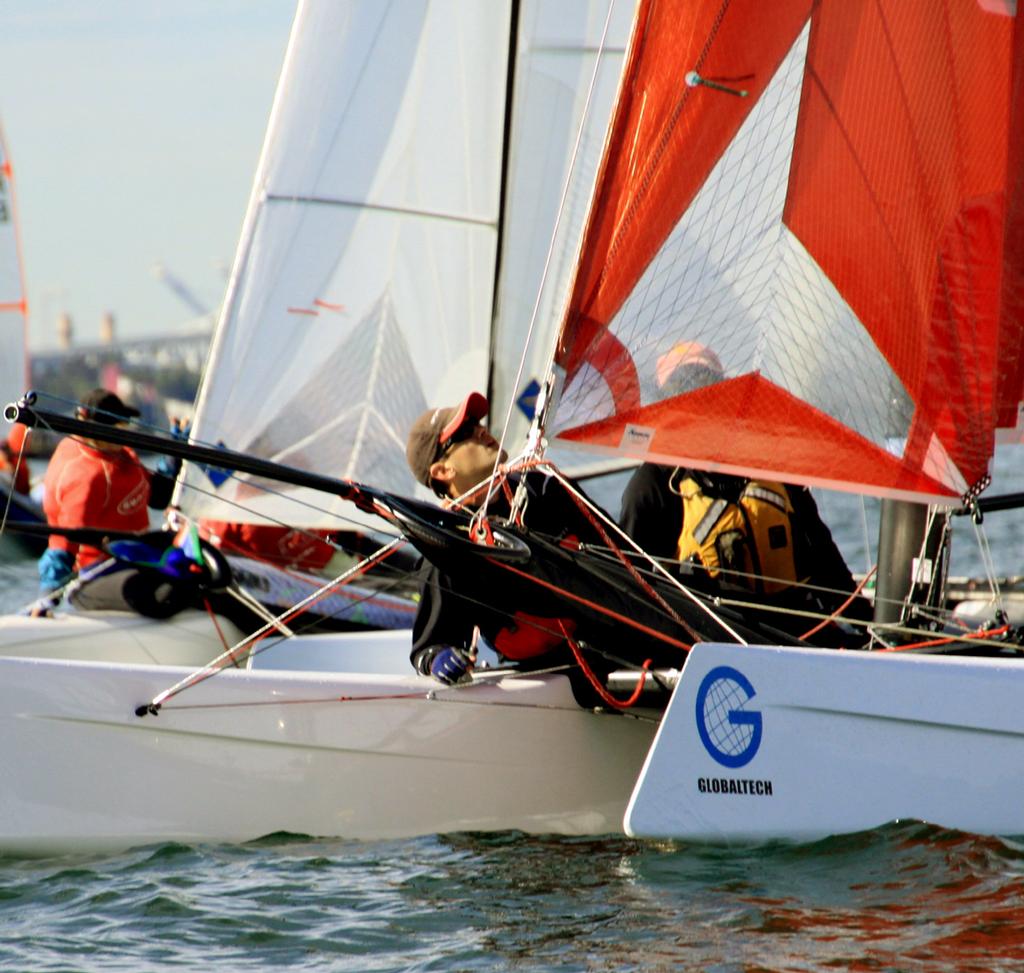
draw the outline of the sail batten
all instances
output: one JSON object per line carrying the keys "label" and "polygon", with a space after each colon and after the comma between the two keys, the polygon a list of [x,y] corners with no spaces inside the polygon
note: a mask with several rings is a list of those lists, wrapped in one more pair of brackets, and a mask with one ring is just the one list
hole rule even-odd
{"label": "sail batten", "polygon": [[[972,0],[882,2],[684,3],[642,1],[556,359],[563,380],[561,398],[549,424],[558,439],[646,458],[802,482],[842,483],[849,490],[951,502],[986,476],[998,422],[1014,417],[1020,397],[1019,320],[1006,312],[1021,295],[1007,224],[1007,177],[1011,152],[1022,152],[1010,125],[1017,50],[1016,17],[984,11]],[[688,385],[678,374],[666,385],[662,364],[679,346],[706,348],[720,371]]]}
{"label": "sail batten", "polygon": [[369,203],[363,200],[280,194],[268,194],[265,199],[269,203],[293,203],[299,205],[320,205],[362,209],[390,213],[403,216],[413,216],[493,227],[497,224],[494,219],[479,217],[460,213],[433,211],[408,207],[400,207]]}

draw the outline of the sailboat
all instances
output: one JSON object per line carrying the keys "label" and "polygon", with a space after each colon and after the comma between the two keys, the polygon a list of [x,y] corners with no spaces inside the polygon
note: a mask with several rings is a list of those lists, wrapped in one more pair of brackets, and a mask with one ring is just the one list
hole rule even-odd
{"label": "sailboat", "polygon": [[[3,132],[0,127],[0,350],[0,393],[5,401],[19,397],[28,384],[29,376],[27,345],[28,307],[23,276],[15,199],[13,169]],[[40,523],[43,519],[41,507],[26,493],[13,490],[15,468],[21,463],[27,464],[27,457],[20,448],[8,461],[0,456],[0,519],[13,522]],[[32,550],[41,549],[37,541],[19,537],[18,543]],[[7,439],[6,428],[3,438]]]}
{"label": "sailboat", "polygon": [[[495,394],[528,401],[529,371],[514,394],[515,371],[491,354],[491,347],[521,341],[528,324],[524,295],[536,295],[551,234],[537,229],[552,225],[590,84],[594,86],[575,166],[592,182],[630,22],[630,3],[613,5],[604,43],[599,43],[610,5],[589,0],[568,4],[497,4],[467,12],[460,4],[423,4],[410,11],[367,4],[300,4],[193,423],[193,439],[339,477],[365,479],[400,493],[416,490],[404,459],[405,430],[429,402],[460,396],[493,378]],[[218,629],[203,612],[185,612],[165,621],[78,611],[60,619],[60,627],[23,618],[3,621],[0,653],[199,665],[242,638],[242,632],[221,617]],[[183,516],[198,527],[224,521],[346,532],[382,528],[349,503],[299,488],[224,476],[216,468],[189,464],[175,501]],[[381,590],[357,590],[350,584],[319,602],[323,616],[358,620],[365,629],[358,640],[323,634],[259,652],[251,666],[407,671],[413,605]],[[273,571],[228,554],[234,576],[263,602],[289,606],[318,587],[318,579]],[[578,237],[587,195],[577,189],[565,209],[543,300],[550,303],[567,276],[566,241]],[[509,435],[520,434],[527,413],[517,406]],[[513,67],[484,53],[489,50],[509,50]],[[384,575],[385,589],[402,575]]]}
{"label": "sailboat", "polygon": [[[958,508],[979,510],[999,429],[1018,425],[1021,396],[1021,172],[1024,34],[1014,3],[736,3],[642,5],[558,353],[559,400],[550,421],[561,438],[655,461],[884,497],[895,533]],[[707,838],[811,837],[866,828],[903,816],[986,833],[1021,833],[1021,787],[1009,769],[1020,763],[1024,728],[1012,701],[1024,678],[1018,637],[1000,618],[971,632],[897,604],[894,621],[918,632],[893,632],[887,597],[942,589],[944,560],[921,531],[908,543],[882,538],[891,563],[881,564],[873,652],[824,652],[806,647],[711,644],[694,646],[631,801],[624,825],[629,833]],[[681,339],[710,345],[726,368],[724,378],[688,395],[661,399],[649,378],[658,356]]]}
{"label": "sailboat", "polygon": [[[550,377],[542,384],[533,444],[550,437],[643,460],[861,491],[907,503],[962,507],[978,502],[998,425],[1014,425],[1020,396],[1019,271],[1012,258],[1019,215],[1019,35],[1013,10],[999,2],[897,3],[702,3],[641,0]],[[1004,770],[1023,756],[1024,727],[1011,702],[1024,675],[1015,643],[989,630],[892,637],[877,651],[836,651],[776,632],[742,606],[646,576],[665,604],[633,585],[637,564],[556,544],[511,524],[494,524],[487,547],[471,539],[463,514],[329,477],[317,485],[387,515],[424,554],[469,579],[490,575],[493,599],[535,605],[554,565],[590,585],[588,637],[615,641],[620,656],[641,645],[674,642],[680,664],[657,674],[655,689],[669,704],[581,708],[564,673],[485,669],[453,688],[413,675],[211,671],[0,658],[1,769],[8,784],[0,811],[0,846],[23,850],[120,846],[154,840],[243,840],[275,829],[360,838],[493,829],[734,839],[825,836],[908,816],[985,833],[1024,833],[1024,787]],[[647,379],[658,358],[681,339],[713,347],[726,372],[719,382],[661,400]],[[340,303],[315,289],[305,311]],[[956,654],[921,654],[922,640],[940,643]],[[640,666],[612,677],[644,687]]]}

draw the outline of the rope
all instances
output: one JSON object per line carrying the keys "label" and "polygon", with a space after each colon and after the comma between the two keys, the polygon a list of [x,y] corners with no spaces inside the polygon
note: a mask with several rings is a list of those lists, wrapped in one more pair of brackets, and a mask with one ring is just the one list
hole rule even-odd
{"label": "rope", "polygon": [[642,665],[638,683],[634,691],[627,700],[618,700],[609,693],[587,664],[578,645],[567,630],[564,624],[559,623],[563,635],[568,643],[581,670],[601,699],[607,704],[619,709],[627,709],[633,706],[641,696],[652,660],[647,658]]}
{"label": "rope", "polygon": [[[213,609],[209,599],[204,596],[203,603],[218,635],[222,646],[225,650],[229,650],[228,642],[222,630],[217,616]],[[235,665],[238,666],[238,659],[231,658]]]}
{"label": "rope", "polygon": [[746,640],[736,632],[704,602],[698,598],[675,578],[655,559],[650,556],[625,533],[620,526],[612,521],[589,501],[561,472],[554,463],[545,459],[525,460],[515,467],[508,467],[508,472],[540,467],[547,468],[569,494],[597,531],[617,559],[650,597],[684,628],[695,642],[702,638],[691,626],[682,619],[646,581],[603,528],[599,520],[625,540],[636,552],[643,556],[654,569],[716,622],[734,639],[741,644],[746,644]]}
{"label": "rope", "polygon": [[287,612],[281,614],[203,667],[195,671],[153,698],[148,705],[140,706],[136,711],[136,715],[155,714],[165,701],[221,672],[225,661],[234,661],[234,655],[245,649],[254,647],[275,629],[278,624],[289,622],[338,587],[357,577],[387,557],[403,543],[404,539],[396,538],[340,576],[322,586]]}
{"label": "rope", "polygon": [[[882,652],[898,652],[952,644],[964,641],[975,640],[986,640],[992,637],[1007,633],[1011,629],[1008,624],[1003,626],[978,632],[973,632],[944,637],[927,641],[897,646],[889,646],[875,651]],[[1007,647],[1004,643],[999,642],[995,644]]]}
{"label": "rope", "polygon": [[488,562],[493,565],[501,567],[519,576],[580,604],[596,612],[604,615],[647,635],[688,652],[692,645],[678,640],[614,611],[573,593],[563,589],[512,566],[504,561],[488,558]]}
{"label": "rope", "polygon": [[800,636],[801,640],[807,640],[827,625],[836,620],[850,605],[861,592],[868,581],[875,573],[878,565],[874,565],[868,572],[845,601],[830,615],[824,618],[816,625]]}

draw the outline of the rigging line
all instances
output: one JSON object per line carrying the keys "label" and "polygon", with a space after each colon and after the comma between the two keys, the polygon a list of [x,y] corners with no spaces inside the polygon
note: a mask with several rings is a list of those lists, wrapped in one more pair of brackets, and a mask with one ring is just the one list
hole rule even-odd
{"label": "rigging line", "polygon": [[1004,648],[1012,647],[1003,642],[992,642],[989,637],[1004,634],[1011,630],[1009,625],[1002,625],[997,628],[965,633],[926,640],[916,643],[885,647],[875,651],[884,652],[902,652],[951,645],[961,642],[968,641],[977,642],[981,644],[997,644]]}
{"label": "rigging line", "polygon": [[[735,579],[788,582],[791,589],[839,596],[846,598],[850,593],[849,589],[842,589],[799,581],[789,583],[787,579],[764,575],[760,575],[720,566],[717,570],[728,581]],[[645,560],[655,560],[664,570],[666,564],[678,567],[685,564],[696,571],[702,571],[707,578],[711,579],[710,569],[703,564],[690,562],[681,562],[677,559],[665,557],[657,558],[641,551]],[[580,548],[613,564],[621,563],[621,559],[615,556],[611,548],[607,548],[592,544],[583,544]],[[656,574],[645,568],[639,568],[640,573],[646,577],[653,578]],[[670,574],[669,579],[681,584],[677,576]],[[875,568],[869,567],[867,574],[872,574]]]}
{"label": "rigging line", "polygon": [[275,614],[256,598],[241,584],[226,589],[227,594],[246,607],[281,634],[283,638],[292,637],[296,634],[294,630],[278,620]]}
{"label": "rigging line", "polygon": [[[262,492],[267,495],[286,501],[360,529],[366,529],[366,525],[362,522],[286,492],[271,487],[257,478],[245,481],[245,485]],[[258,511],[254,508],[219,495],[216,491],[185,482],[179,478],[179,486],[249,514],[256,514],[262,519],[277,526],[286,527],[300,532],[313,539],[317,535],[309,534],[306,530]],[[403,535],[396,532],[392,533],[386,523],[380,527],[372,529],[377,533],[395,538]],[[229,478],[239,480],[241,479],[232,473]],[[197,464],[193,465],[213,465],[211,464]]]}
{"label": "rigging line", "polygon": [[[369,592],[365,596],[352,599],[342,608],[327,614],[314,614],[300,624],[288,627],[281,626],[284,633],[276,640],[272,640],[269,633],[249,652],[250,658],[254,657],[273,647],[280,645],[285,638],[296,636],[319,629],[324,622],[336,619],[344,619],[348,622],[348,616],[365,603],[372,602],[381,594],[387,594],[406,579],[406,574],[385,583]],[[257,615],[276,622],[276,617],[265,605],[257,600],[254,605],[249,605]],[[238,593],[242,591],[248,599],[255,597],[240,584],[237,589],[227,589],[227,593],[239,600]]]}
{"label": "rigging line", "polygon": [[[474,674],[473,681],[446,686],[437,683],[429,677],[419,677],[424,680],[430,679],[431,684],[421,689],[404,693],[384,693],[362,696],[347,695],[285,699],[281,698],[230,702],[224,701],[208,703],[180,703],[167,707],[168,712],[180,712],[192,710],[225,709],[312,704],[374,702],[386,702],[396,700],[421,700],[425,702],[458,703],[474,702],[457,697],[496,683],[562,673],[572,668],[568,663],[542,669],[520,670],[483,670]],[[487,703],[488,707],[508,707],[550,710],[568,710],[565,705],[532,702],[528,704],[491,699]],[[640,722],[657,722],[657,720],[638,713],[625,713]],[[572,713],[580,710],[578,706],[571,709]],[[416,678],[411,672],[409,678]]]}
{"label": "rigging line", "polygon": [[603,701],[617,710],[624,710],[630,708],[639,700],[644,688],[649,671],[652,665],[652,660],[648,658],[643,663],[640,669],[640,677],[632,694],[625,700],[618,700],[607,691],[591,668],[586,664],[579,646],[564,624],[560,622],[560,628],[565,639],[569,645],[577,664],[592,687]]}
{"label": "rigging line", "polygon": [[250,635],[203,667],[195,671],[153,698],[148,705],[140,706],[136,711],[136,715],[156,714],[164,701],[191,687],[196,685],[222,670],[221,663],[233,657],[235,653],[256,643],[273,630],[277,623],[289,621],[336,587],[345,583],[386,557],[399,546],[400,540],[390,542],[338,577],[328,582],[287,611],[277,616],[273,624],[269,623]]}
{"label": "rigging line", "polygon": [[635,620],[566,590],[524,571],[520,570],[501,560],[486,557],[488,562],[568,599],[578,603],[638,631],[688,652],[692,645],[673,638]]}
{"label": "rigging line", "polygon": [[[275,489],[259,479],[251,477],[244,482],[247,487],[261,491],[265,494],[290,503],[357,528],[366,529],[365,523],[312,502],[299,497],[282,489]],[[221,496],[214,490],[207,489],[179,477],[177,482],[179,489],[191,490],[196,493],[250,514],[257,514],[260,518],[278,526],[298,531],[311,539],[320,539],[305,529],[275,518],[237,501]],[[377,533],[395,538],[402,536],[399,532],[392,533],[387,525],[374,529]],[[209,463],[202,464],[189,460],[189,462],[198,467],[214,465]],[[231,473],[228,478],[243,482],[235,473]],[[213,445],[199,440],[194,440],[201,445]],[[338,550],[346,551],[343,546]]]}
{"label": "rigging line", "polygon": [[28,437],[26,434],[22,439],[19,449],[17,459],[13,470],[10,476],[10,485],[5,504],[2,519],[0,519],[0,535],[4,534],[6,530],[10,508],[13,504],[17,476],[21,468],[23,457]]}
{"label": "rigging line", "polygon": [[986,577],[990,592],[999,611],[1004,611],[1004,601],[997,577],[990,545],[987,538],[987,534],[982,525],[972,518],[971,520],[982,559]]}
{"label": "rigging line", "polygon": [[645,593],[694,639],[698,639],[698,633],[653,589],[625,556],[621,549],[617,547],[601,524],[601,520],[594,509],[592,504],[562,476],[554,464],[549,464],[554,476],[574,500],[580,509],[584,513],[601,536],[603,541],[612,549],[622,565]]}
{"label": "rigging line", "polygon": [[[275,489],[255,480],[248,480],[246,485],[282,500],[290,502],[339,521],[344,524],[366,530],[365,524],[345,515],[337,513],[316,504],[280,490]],[[220,496],[217,492],[179,480],[180,486],[209,498],[247,513],[257,515],[262,519],[274,525],[298,531],[311,539],[320,539],[305,529],[275,518],[237,501]],[[401,533],[393,532],[386,523],[382,527],[372,529],[377,533],[393,538],[401,537]],[[179,510],[179,515],[187,519],[191,518]],[[347,552],[346,548],[339,546],[339,550]],[[347,528],[337,528],[342,531]]]}
{"label": "rigging line", "polygon": [[669,572],[655,559],[648,554],[617,524],[587,498],[574,489],[568,481],[553,464],[550,464],[552,472],[567,491],[584,502],[599,519],[653,566],[656,573],[662,576],[696,605],[706,612],[710,618],[718,624],[733,638],[740,644],[747,644],[746,640],[731,628],[726,621],[717,615],[710,606],[706,604]]}
{"label": "rigging line", "polygon": [[409,207],[392,206],[347,199],[307,196],[290,196],[267,194],[265,198],[267,202],[289,202],[365,210],[396,215],[411,216],[460,224],[478,226],[492,229],[496,228],[496,221],[489,219]]}
{"label": "rigging line", "polygon": [[[854,618],[844,618],[844,623],[857,628],[864,628],[868,634],[881,640],[879,632],[911,636],[921,639],[929,639],[935,637],[935,632],[913,628],[897,623],[879,623],[872,620],[862,620]],[[821,619],[822,613],[736,599],[719,598],[719,602],[724,605],[741,608],[752,608],[784,615],[814,619]],[[1005,649],[1022,649],[1024,646],[1013,643],[980,639],[976,633],[971,639],[973,643]],[[969,633],[951,635],[947,641],[953,643],[964,640]],[[835,649],[830,647],[813,645],[809,647],[832,651],[860,651]],[[883,642],[886,648],[892,647]]]}
{"label": "rigging line", "polygon": [[[543,269],[530,318],[523,349],[506,412],[492,477],[497,476],[502,448],[506,440],[515,405],[516,393],[519,388],[526,365],[527,354],[536,327],[540,304],[552,262],[554,252],[579,154],[602,59],[600,53],[594,60],[594,68],[592,72],[573,149],[563,182],[562,191]],[[541,403],[539,401],[526,450],[531,453],[537,452],[543,418],[540,412]],[[616,0],[610,0],[599,44],[599,52],[604,50]],[[548,362],[553,361],[557,332],[556,327]],[[483,505],[483,515],[486,516],[487,499]]]}
{"label": "rigging line", "polygon": [[844,602],[830,614],[806,632],[800,636],[801,640],[806,640],[816,634],[828,624],[841,617],[844,612],[860,594],[862,590],[877,569],[877,564],[866,574]]}
{"label": "rigging line", "polygon": [[[412,572],[403,571],[399,576],[382,583],[377,587],[367,589],[364,595],[357,597],[349,597],[343,607],[329,613],[319,613],[300,626],[289,628],[282,625],[278,626],[285,637],[290,637],[318,627],[325,621],[336,619],[350,620],[349,616],[353,615],[362,605],[381,606],[386,610],[400,611],[403,607],[380,602],[380,596],[388,594],[411,576]],[[245,597],[254,601],[250,606],[255,613],[267,621],[276,621],[275,615],[238,581],[236,589],[227,588],[227,593],[241,600],[237,595],[244,593]],[[286,576],[298,584],[305,584],[316,588],[323,579],[308,574],[290,573],[285,571]],[[265,643],[253,651],[253,656],[279,643]],[[344,599],[348,590],[344,586],[336,595]],[[411,601],[407,601],[409,613],[413,613],[413,605]]]}
{"label": "rigging line", "polygon": [[[297,586],[317,587],[328,573],[326,569],[331,562],[319,568],[308,568],[294,564],[292,559],[282,558],[279,562],[269,557],[255,553],[231,542],[222,540],[220,545],[216,545],[221,552],[229,556],[229,563],[232,557],[249,564],[249,562],[270,567]],[[377,596],[386,593],[411,577],[414,572],[414,568],[400,567],[385,564],[380,566],[382,575],[385,568],[394,575],[386,580],[380,580],[377,587],[371,587],[367,595],[349,600],[348,605],[353,608],[368,601],[373,603]],[[342,556],[354,557],[358,551],[341,551]],[[327,617],[336,617],[344,612],[337,612]],[[342,611],[349,611],[348,607]]]}
{"label": "rigging line", "polygon": [[[542,466],[550,467],[552,474],[573,498],[594,516],[598,517],[629,543],[635,551],[652,563],[673,586],[702,609],[739,644],[748,643],[704,602],[669,573],[638,545],[585,496],[573,488],[570,483],[550,461],[526,458],[526,453],[515,461],[502,467],[502,477],[497,481],[485,480],[478,486],[463,494],[463,498],[471,495],[490,481],[489,495],[493,495],[505,482],[508,472],[524,471],[531,467]],[[595,523],[599,531],[610,546],[609,550],[616,551],[615,563],[624,564],[645,592],[650,595],[661,613],[684,628],[695,639],[697,633],[640,578],[637,572],[614,546],[607,534]],[[479,508],[471,520],[471,527],[476,524],[487,524]],[[549,585],[554,590],[571,597],[570,593]],[[591,604],[583,599],[577,599],[586,604]],[[459,501],[451,501],[455,506]]]}

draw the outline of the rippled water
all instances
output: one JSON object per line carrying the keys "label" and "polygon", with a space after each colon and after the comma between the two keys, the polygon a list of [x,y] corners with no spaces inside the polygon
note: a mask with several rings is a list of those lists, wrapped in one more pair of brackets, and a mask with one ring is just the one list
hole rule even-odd
{"label": "rippled water", "polygon": [[514,835],[460,835],[387,843],[323,842],[276,836],[245,846],[194,847],[167,845],[101,858],[0,861],[0,967],[13,970],[148,970],[169,967],[239,971],[275,967],[308,970],[705,970],[712,971],[853,970],[1018,971],[1024,967],[1024,846],[913,825],[901,825],[808,845],[731,849],[612,839],[545,839]]}
{"label": "rippled water", "polygon": [[[276,835],[244,846],[160,845],[107,856],[30,859],[0,858],[0,969],[19,971],[251,970],[258,968],[371,971],[406,970],[697,970],[721,973],[768,971],[972,971],[998,973],[1024,970],[1024,844],[945,831],[911,822],[811,844],[732,848],[634,840],[541,838],[516,834],[439,836],[399,842],[361,843]],[[828,494],[820,503],[854,569],[863,568],[861,506]],[[0,611],[13,609],[33,597],[34,563],[0,545]],[[988,519],[999,571],[1019,574],[1020,534],[1003,513]],[[973,570],[979,558],[966,542],[958,553],[962,570]]]}

